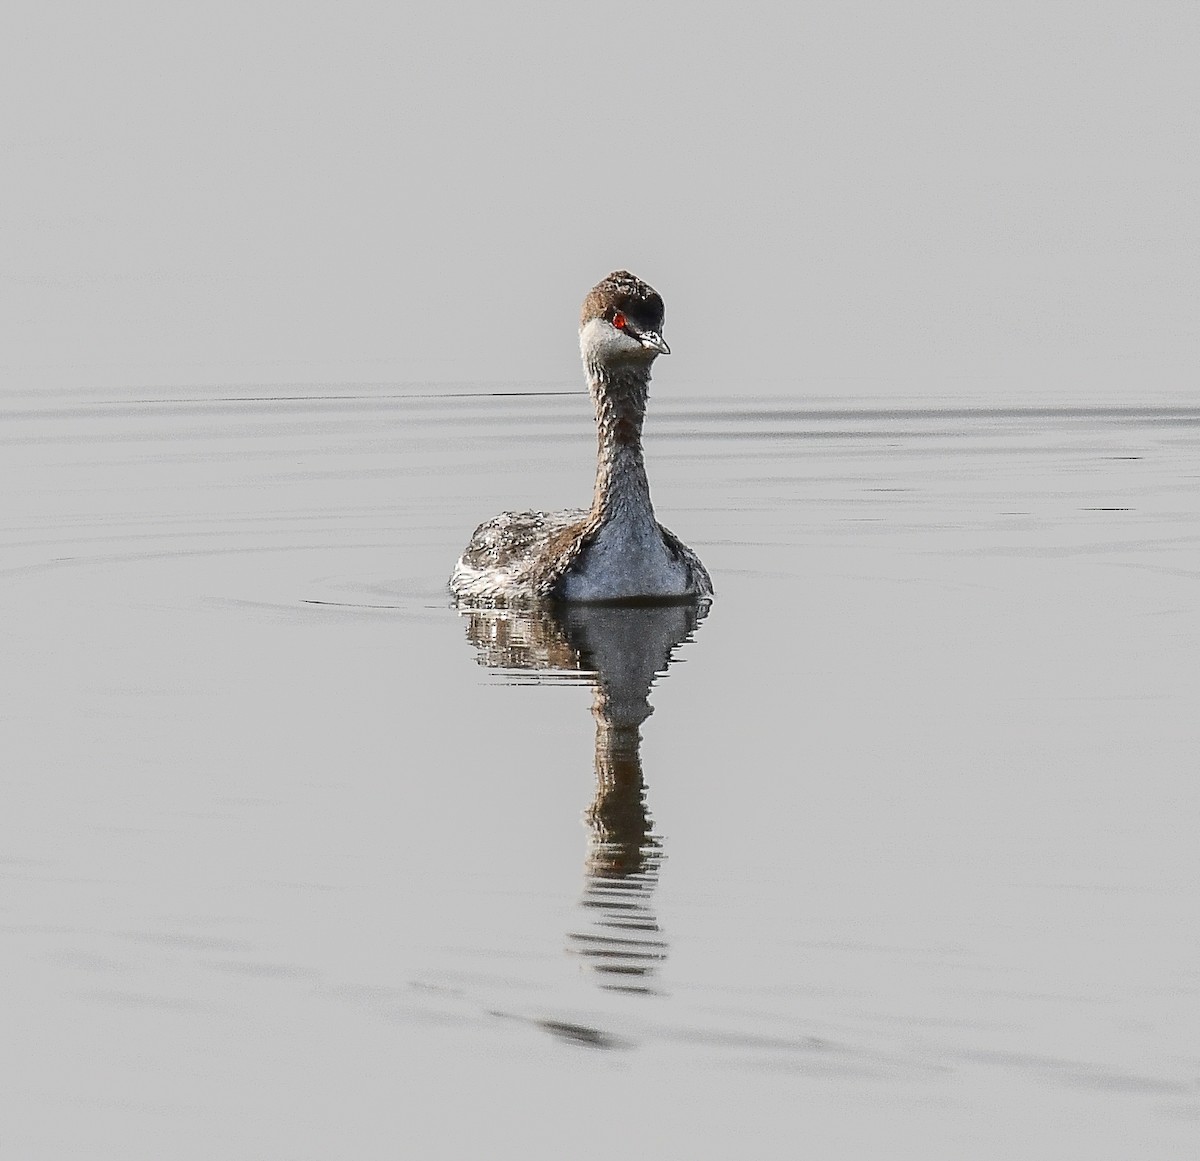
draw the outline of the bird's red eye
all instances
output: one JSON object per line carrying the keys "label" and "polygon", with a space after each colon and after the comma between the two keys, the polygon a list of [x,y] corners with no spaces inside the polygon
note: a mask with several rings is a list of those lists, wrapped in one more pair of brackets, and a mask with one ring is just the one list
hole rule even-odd
{"label": "bird's red eye", "polygon": [[627,322],[625,315],[620,312],[616,312],[613,317],[612,322],[613,326],[618,329],[624,329]]}

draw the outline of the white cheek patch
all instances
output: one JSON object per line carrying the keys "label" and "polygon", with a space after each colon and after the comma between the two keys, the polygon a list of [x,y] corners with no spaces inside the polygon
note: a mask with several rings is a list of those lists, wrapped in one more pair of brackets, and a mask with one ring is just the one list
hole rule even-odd
{"label": "white cheek patch", "polygon": [[601,319],[592,319],[581,328],[579,334],[580,353],[583,359],[587,361],[590,353],[598,351],[602,338],[602,330],[611,330]]}
{"label": "white cheek patch", "polygon": [[611,361],[635,355],[645,356],[646,352],[640,342],[617,330],[602,319],[593,318],[580,331],[580,351],[585,363]]}

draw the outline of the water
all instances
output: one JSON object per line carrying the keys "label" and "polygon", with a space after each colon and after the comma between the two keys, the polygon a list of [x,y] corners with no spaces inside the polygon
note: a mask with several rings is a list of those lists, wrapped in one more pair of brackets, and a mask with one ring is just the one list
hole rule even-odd
{"label": "water", "polygon": [[610,1156],[1175,1158],[1193,1153],[1200,1119],[1200,949],[1195,864],[1200,736],[1200,407],[1165,398],[1132,405],[1086,399],[983,407],[946,399],[841,400],[656,396],[647,428],[651,479],[661,518],[702,554],[718,590],[707,617],[660,609],[554,618],[461,616],[447,605],[444,578],[475,523],[503,507],[578,505],[590,494],[592,432],[585,396],[463,388],[342,387],[0,399],[0,586],[6,804],[0,850],[0,963],[9,1076],[0,1107],[2,1155],[17,1158]]}

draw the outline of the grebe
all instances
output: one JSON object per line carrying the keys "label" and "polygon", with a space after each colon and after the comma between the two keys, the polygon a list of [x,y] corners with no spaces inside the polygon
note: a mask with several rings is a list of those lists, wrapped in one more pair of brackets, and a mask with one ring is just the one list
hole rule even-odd
{"label": "grebe", "polygon": [[594,497],[591,510],[506,512],[480,525],[454,568],[449,587],[459,602],[480,601],[518,605],[549,601],[592,603],[631,601],[694,601],[712,596],[711,578],[695,553],[655,520],[644,462],[641,436],[653,360],[670,351],[661,334],[665,307],[659,294],[628,271],[612,272],[588,293],[581,311],[580,347],[596,418],[598,450]]}

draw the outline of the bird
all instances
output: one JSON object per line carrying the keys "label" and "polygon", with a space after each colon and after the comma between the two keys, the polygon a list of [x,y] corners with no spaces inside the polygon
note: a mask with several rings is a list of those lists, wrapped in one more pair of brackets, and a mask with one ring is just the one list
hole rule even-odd
{"label": "bird", "polygon": [[644,461],[642,433],[653,362],[671,350],[662,336],[665,308],[660,294],[627,270],[616,270],[597,283],[585,297],[580,315],[579,343],[597,428],[597,464],[592,506],[586,510],[505,512],[478,526],[454,568],[448,586],[458,604],[479,603],[518,607],[550,602],[590,604],[703,601],[713,596],[711,578],[697,555],[655,518]]}

